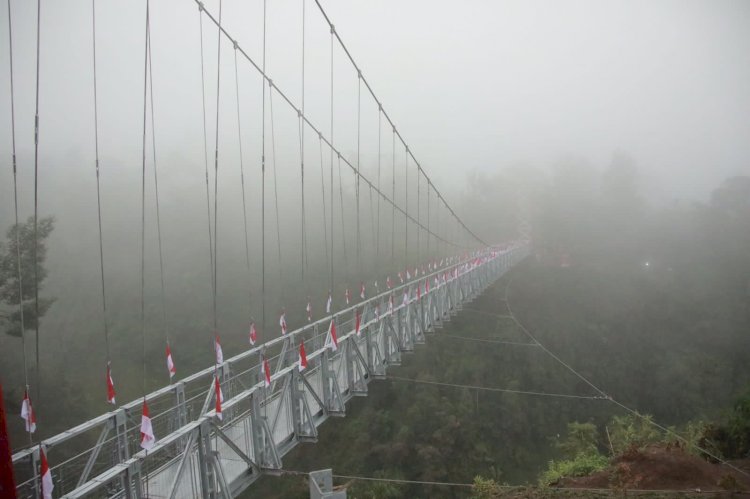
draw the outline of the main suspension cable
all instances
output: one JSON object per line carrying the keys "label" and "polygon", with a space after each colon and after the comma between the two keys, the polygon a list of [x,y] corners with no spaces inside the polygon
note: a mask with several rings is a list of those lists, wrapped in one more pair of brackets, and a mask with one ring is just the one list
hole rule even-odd
{"label": "main suspension cable", "polygon": [[[484,246],[490,246],[471,231],[448,204],[436,188],[436,192],[440,200],[442,200],[446,207],[452,215],[468,234],[476,241]],[[361,70],[343,41],[339,34],[332,31],[349,60],[356,71],[361,75]],[[326,22],[329,26],[333,27],[332,22],[322,6],[319,0],[314,0]],[[397,132],[394,123],[385,110],[382,111],[384,115],[393,128],[403,145],[406,146],[406,142],[399,132]],[[380,103],[371,86],[363,75],[362,80],[375,102]],[[419,169],[429,181],[429,178],[420,165],[416,158],[411,151],[407,151]]]}
{"label": "main suspension cable", "polygon": [[[269,85],[271,91],[275,90],[284,101],[297,113],[302,113],[291,100],[278,86],[274,85],[263,68],[259,65],[238,45],[238,49],[242,55],[261,75]],[[357,175],[369,186],[375,189],[382,198],[401,214],[405,213],[404,209],[397,205],[394,200],[382,191],[376,188],[374,182],[370,181],[366,176],[361,173]],[[340,155],[341,153],[333,144],[330,140],[323,137],[322,133],[310,120],[307,116],[303,115],[303,119],[310,128],[321,137],[328,147],[332,150],[331,161],[332,163],[334,154]],[[467,246],[451,241],[445,240],[437,235],[445,244],[460,248],[470,248]],[[344,157],[343,162],[356,174],[356,166]],[[210,12],[204,8],[203,10],[211,21],[218,26],[216,18],[212,16]],[[421,223],[417,223],[416,219],[412,215],[407,215],[407,219],[421,227],[426,229]],[[231,41],[235,41],[224,28],[220,27],[221,32]],[[193,0],[197,3],[201,0]]]}

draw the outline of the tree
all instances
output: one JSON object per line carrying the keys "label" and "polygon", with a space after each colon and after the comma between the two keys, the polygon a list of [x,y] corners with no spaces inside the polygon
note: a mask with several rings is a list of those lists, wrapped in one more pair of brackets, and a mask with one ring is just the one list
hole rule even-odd
{"label": "tree", "polygon": [[[5,244],[0,243],[0,328],[10,335],[20,337],[22,333],[22,315],[18,304],[22,302],[23,314],[23,329],[32,330],[36,328],[39,320],[47,311],[54,301],[54,298],[39,298],[38,312],[35,301],[35,291],[41,290],[43,282],[47,275],[47,271],[44,265],[46,258],[46,240],[54,228],[54,218],[48,217],[38,220],[37,227],[36,250],[34,246],[34,220],[31,216],[25,223],[14,224],[7,232]],[[19,253],[20,255],[21,285],[19,287]]]}

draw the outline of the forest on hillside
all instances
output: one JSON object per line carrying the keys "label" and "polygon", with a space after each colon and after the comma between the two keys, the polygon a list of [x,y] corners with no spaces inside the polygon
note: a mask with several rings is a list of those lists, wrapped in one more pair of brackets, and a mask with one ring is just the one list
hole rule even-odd
{"label": "forest on hillside", "polygon": [[[653,206],[642,196],[634,163],[626,156],[617,156],[604,172],[565,162],[548,174],[532,169],[510,169],[493,177],[474,177],[462,207],[484,236],[503,241],[515,236],[521,218],[533,227],[533,255],[467,307],[388,373],[392,379],[370,383],[368,397],[351,401],[345,419],[328,421],[320,429],[319,444],[300,446],[284,458],[284,469],[303,471],[332,467],[337,474],[471,484],[476,477],[512,484],[536,483],[551,461],[564,457],[559,445],[573,421],[603,428],[627,414],[608,401],[594,398],[566,398],[495,392],[409,382],[414,380],[579,396],[597,396],[595,391],[528,340],[521,327],[506,318],[510,307],[518,319],[542,344],[616,400],[679,431],[709,422],[720,424],[750,385],[750,178],[732,177],[714,189],[709,201]],[[43,399],[40,408],[46,434],[63,430],[106,409],[101,393],[101,376],[92,376],[89,358],[72,361],[80,352],[100,349],[98,302],[60,293],[73,270],[59,268],[53,255],[61,240],[53,230],[48,242],[50,288],[43,288],[52,305],[41,323],[48,332],[52,323],[60,336],[54,339],[44,380],[57,395]],[[181,274],[180,302],[169,312],[177,341],[180,376],[207,365],[206,317],[196,321],[206,294],[197,289],[203,275],[194,269]],[[138,317],[115,307],[111,325],[118,357],[118,379],[126,400],[140,390],[140,344],[128,340],[127,331],[138,330]],[[352,497],[464,497],[469,489],[350,481]],[[307,486],[301,477],[266,477],[250,491],[272,497],[305,497]],[[17,376],[19,337],[3,334],[3,377]],[[149,383],[155,387],[164,383],[162,347],[149,351]],[[298,284],[288,273],[284,294],[302,311],[304,297],[291,298]],[[6,406],[14,408],[22,396],[16,385],[6,390]],[[238,340],[227,334],[227,352],[244,348],[244,332]],[[12,419],[12,442],[22,441],[20,422]],[[7,245],[3,245],[4,269],[12,268]],[[243,324],[242,313],[235,311],[226,322]],[[150,300],[149,315],[159,315],[157,302]],[[65,376],[53,377],[49,374],[65,364]],[[477,342],[476,338],[508,343]]]}

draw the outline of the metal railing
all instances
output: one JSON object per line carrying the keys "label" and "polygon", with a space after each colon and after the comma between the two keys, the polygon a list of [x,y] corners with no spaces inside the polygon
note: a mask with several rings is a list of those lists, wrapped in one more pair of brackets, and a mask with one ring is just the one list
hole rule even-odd
{"label": "metal railing", "polygon": [[[62,462],[50,462],[57,497],[231,497],[243,491],[264,472],[281,468],[281,458],[301,441],[317,441],[317,427],[331,416],[343,416],[349,398],[366,395],[370,380],[385,377],[388,366],[400,364],[402,353],[425,341],[425,333],[433,331],[528,254],[528,243],[516,243],[503,250],[491,248],[387,291],[226,360],[217,370],[212,366],[146,395],[157,443],[148,453],[140,448],[140,398],[41,442],[45,450],[61,446],[85,449]],[[13,454],[19,498],[39,497],[38,446]],[[223,395],[222,420],[217,419],[213,403],[215,372],[219,376]],[[325,342],[330,321],[334,319],[340,334],[335,352]],[[299,341],[306,344],[308,368],[300,373],[297,363]],[[272,383],[266,388],[262,371],[263,357],[272,365]],[[360,331],[355,331],[355,316],[360,313]]]}

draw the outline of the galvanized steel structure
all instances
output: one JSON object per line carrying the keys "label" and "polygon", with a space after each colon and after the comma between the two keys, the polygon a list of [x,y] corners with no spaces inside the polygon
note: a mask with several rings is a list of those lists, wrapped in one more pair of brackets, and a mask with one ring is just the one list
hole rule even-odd
{"label": "galvanized steel structure", "polygon": [[[63,445],[81,451],[73,457],[52,467],[56,497],[115,497],[138,498],[235,497],[262,475],[282,469],[282,457],[300,442],[317,442],[317,428],[331,416],[344,416],[348,399],[367,395],[369,381],[386,377],[388,366],[400,364],[402,354],[425,342],[425,333],[439,330],[441,325],[528,254],[528,243],[518,243],[504,250],[488,249],[433,273],[397,287],[226,360],[218,369],[224,398],[222,420],[217,419],[214,408],[214,366],[146,395],[158,443],[148,452],[139,449],[141,398],[41,442],[46,449]],[[19,498],[39,498],[38,446],[14,453],[13,461],[17,476],[22,479],[17,489]],[[340,335],[336,351],[324,345],[330,321],[335,319]],[[297,363],[299,341],[307,345],[309,367],[300,373]],[[266,388],[262,372],[262,357],[270,361],[273,372],[271,386]],[[361,315],[361,327],[358,335],[354,323],[357,309]],[[424,281],[430,280],[430,291],[424,292]]]}

